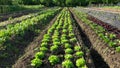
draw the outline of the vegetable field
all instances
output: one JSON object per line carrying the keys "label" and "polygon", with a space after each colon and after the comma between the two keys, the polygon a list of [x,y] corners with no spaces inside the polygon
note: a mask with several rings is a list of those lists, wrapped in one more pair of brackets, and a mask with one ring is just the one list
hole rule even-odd
{"label": "vegetable field", "polygon": [[[81,0],[75,0],[75,2],[72,0],[60,0],[62,1],[56,0],[50,0],[52,1],[44,0],[39,0],[41,1],[36,0],[24,1],[25,0],[15,1],[14,0],[4,1],[0,0],[0,68],[120,68],[120,15],[120,11],[119,0],[114,1],[110,0],[101,0],[103,1],[96,0],[92,1],[88,0],[83,1]],[[94,7],[90,7],[94,5],[96,5]],[[107,5],[105,6],[99,6],[101,5]],[[108,6],[110,5],[114,5],[116,6]],[[117,3],[118,5],[117,7],[116,5]]]}

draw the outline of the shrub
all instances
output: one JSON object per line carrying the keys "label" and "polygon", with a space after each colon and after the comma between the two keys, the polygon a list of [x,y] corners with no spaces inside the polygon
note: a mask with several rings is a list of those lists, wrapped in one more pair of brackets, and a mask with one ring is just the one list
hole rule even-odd
{"label": "shrub", "polygon": [[81,51],[75,53],[77,57],[81,57],[85,54]]}
{"label": "shrub", "polygon": [[64,60],[66,61],[62,62],[62,68],[74,68],[74,66],[73,62],[72,62],[69,60]]}
{"label": "shrub", "polygon": [[48,59],[52,66],[53,65],[57,63],[61,61],[60,60],[59,57],[55,55],[51,55],[51,57],[50,55]]}
{"label": "shrub", "polygon": [[76,66],[79,68],[85,66],[86,63],[84,59],[82,58],[78,59],[76,61]]}
{"label": "shrub", "polygon": [[31,66],[38,67],[40,67],[42,64],[42,60],[41,60],[37,58],[33,59],[31,62]]}
{"label": "shrub", "polygon": [[63,57],[67,60],[69,60],[73,58],[74,57],[70,54],[67,54]]}
{"label": "shrub", "polygon": [[75,46],[74,49],[74,51],[80,51],[81,49],[81,47],[79,46]]}
{"label": "shrub", "polygon": [[66,48],[68,49],[65,49],[65,53],[68,54],[74,53],[72,52],[74,51],[70,48]]}
{"label": "shrub", "polygon": [[40,59],[44,58],[45,54],[41,51],[42,52],[38,52],[35,54],[35,58],[39,58]]}

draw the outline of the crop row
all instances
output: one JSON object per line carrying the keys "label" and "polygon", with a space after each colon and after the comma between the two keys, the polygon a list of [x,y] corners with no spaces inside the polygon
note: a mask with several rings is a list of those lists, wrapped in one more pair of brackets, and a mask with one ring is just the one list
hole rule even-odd
{"label": "crop row", "polygon": [[46,22],[48,19],[49,18],[54,16],[60,9],[61,8],[55,8],[53,9],[49,9],[43,12],[39,15],[29,19],[27,19],[19,23],[14,24],[16,25],[11,26],[7,26],[7,28],[5,29],[0,30],[0,54],[3,55],[3,53],[1,53],[9,47],[6,47],[11,45],[9,43],[7,42],[13,38],[11,37],[20,36],[18,37],[23,37],[25,33],[26,32],[30,32],[28,31],[33,30],[34,32],[36,25],[37,25],[41,23],[44,24],[46,24]]}
{"label": "crop row", "polygon": [[74,8],[75,10],[87,13],[87,14],[92,16],[102,21],[107,24],[109,24],[113,26],[118,28],[119,30],[120,28],[119,24],[120,25],[119,23],[120,19],[120,14],[118,13],[113,13],[104,11],[100,11],[96,9],[92,9],[88,8],[88,9],[83,8],[79,7],[81,8]]}
{"label": "crop row", "polygon": [[[71,18],[70,13],[67,8],[64,8],[59,15],[54,23],[44,36],[42,40],[40,45],[39,52],[38,51],[35,55],[35,58],[31,61],[31,65],[35,67],[41,67],[41,68],[45,66],[46,65],[46,68],[48,68],[48,66],[47,65],[50,64],[51,67],[57,66],[58,68],[58,66],[62,68],[87,68],[86,66],[86,62],[83,56],[84,54],[81,49],[81,48],[78,43],[77,40],[77,39],[74,33],[73,23],[71,22],[73,22]],[[46,62],[47,62],[49,63],[45,63]]]}
{"label": "crop row", "polygon": [[[4,28],[10,25],[12,26],[17,23],[21,23],[20,22],[29,18],[31,18],[41,14],[46,11],[44,9],[40,9],[42,10],[32,13],[19,17],[14,18],[10,17],[9,18],[9,19],[5,21],[0,23],[0,29]],[[48,10],[48,9],[47,8],[47,10]]]}
{"label": "crop row", "polygon": [[79,11],[79,12],[74,10],[74,12],[79,19],[84,23],[91,27],[93,30],[94,32],[95,30],[95,33],[99,36],[101,40],[105,40],[103,41],[109,45],[109,47],[111,47],[115,48],[117,52],[120,52],[120,39],[118,38],[117,38],[116,34],[112,33],[114,32],[109,32],[103,27],[93,22],[86,18],[89,16],[83,12]]}

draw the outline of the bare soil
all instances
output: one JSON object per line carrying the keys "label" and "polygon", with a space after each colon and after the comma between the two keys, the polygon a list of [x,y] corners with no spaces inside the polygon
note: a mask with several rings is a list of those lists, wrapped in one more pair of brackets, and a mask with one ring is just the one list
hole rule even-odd
{"label": "bare soil", "polygon": [[18,17],[32,13],[38,12],[40,10],[23,10],[21,11],[16,12],[12,13],[9,13],[0,15],[0,22],[7,20],[11,17],[12,18]]}
{"label": "bare soil", "polygon": [[[102,68],[120,68],[120,58],[119,60],[120,53],[116,53],[114,49],[108,47],[107,44],[104,43],[103,40],[101,40],[91,28],[80,20],[80,18],[79,20],[73,12],[73,14],[76,21],[77,21],[83,32],[88,38],[92,45],[92,47],[91,54],[96,68],[99,68],[97,67]],[[101,63],[100,59],[101,60],[103,61]],[[98,59],[99,61],[97,61]]]}

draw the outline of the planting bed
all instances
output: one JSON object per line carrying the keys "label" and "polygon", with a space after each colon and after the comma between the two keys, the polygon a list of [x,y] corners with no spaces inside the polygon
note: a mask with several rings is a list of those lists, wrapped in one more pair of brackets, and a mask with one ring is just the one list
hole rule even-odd
{"label": "planting bed", "polygon": [[15,18],[18,17],[32,13],[38,12],[40,10],[25,10],[21,11],[8,14],[4,14],[0,15],[0,22],[7,20],[11,17],[11,18]]}
{"label": "planting bed", "polygon": [[[111,43],[112,42],[107,41],[106,43],[105,39],[102,39],[102,37],[99,33],[101,32],[100,28],[98,31],[98,28],[99,26],[103,31],[104,29],[98,25],[94,24],[93,22],[86,18],[88,17],[84,14],[81,13],[83,12],[78,12],[78,13],[74,11],[74,12],[73,14],[78,23],[82,29],[82,30],[86,35],[89,39],[92,45],[91,45],[92,47],[91,54],[93,58],[93,60],[95,63],[95,64],[96,68],[98,68],[98,66],[101,68],[119,68],[120,64],[120,62],[119,58],[120,54],[116,52],[117,50],[118,52],[117,47],[115,52],[115,49],[110,47],[115,47],[114,46],[115,45],[117,45],[119,48],[119,43],[112,44],[113,46],[111,46]],[[102,60],[101,62],[99,58],[103,59]],[[103,32],[101,33],[106,33],[106,30],[105,32],[101,31]],[[96,26],[97,26],[97,28],[93,28]],[[98,64],[96,64],[96,62],[99,63],[99,64]],[[106,38],[110,38],[108,37],[106,36]],[[101,63],[105,63],[103,64],[102,65]],[[96,57],[94,56],[95,54],[96,56]],[[101,65],[99,66],[100,63],[101,64]],[[94,22],[96,22],[95,20]],[[95,31],[96,29],[97,31]],[[116,39],[115,37],[114,39]],[[93,25],[95,26],[92,26]]]}
{"label": "planting bed", "polygon": [[78,11],[81,11],[86,13],[104,22],[105,23],[107,23],[113,26],[118,28],[119,30],[120,28],[120,22],[119,24],[120,20],[120,13],[114,13],[102,11],[97,10],[93,10],[89,8],[90,9],[84,8],[74,8]]}
{"label": "planting bed", "polygon": [[75,35],[73,31],[74,30],[73,25],[72,27],[73,21],[71,19],[70,13],[67,9],[63,9],[63,10],[57,18],[55,22],[52,26],[43,37],[41,44],[39,49],[41,50],[35,54],[35,58],[31,61],[31,65],[36,67],[45,68],[75,68],[80,67],[87,68],[86,63],[86,62],[83,56],[85,52],[81,51],[81,47],[80,45],[82,44],[79,44]]}
{"label": "planting bed", "polygon": [[8,26],[12,26],[16,24],[16,23],[20,23],[25,20],[28,19],[30,19],[43,13],[44,11],[45,13],[45,10],[51,9],[49,8],[47,9],[41,9],[40,11],[26,15],[20,16],[22,17],[17,17],[6,21],[0,22],[0,29],[7,28]]}
{"label": "planting bed", "polygon": [[[20,56],[24,54],[24,51],[28,44],[33,40],[35,36],[39,36],[38,35],[41,31],[42,30],[46,27],[49,22],[60,10],[60,8],[55,8],[53,9],[49,9],[43,12],[42,13],[42,14],[36,16],[30,19],[27,19],[23,21],[20,23],[14,24],[16,25],[10,26],[10,27],[6,29],[2,29],[0,32],[0,39],[1,37],[0,42],[0,67],[4,68],[9,67],[13,66],[11,65],[15,63],[15,59],[16,61]],[[43,27],[40,27],[41,26]]]}
{"label": "planting bed", "polygon": [[77,27],[77,25],[72,17],[70,12],[69,12],[67,8],[64,8],[60,13],[60,14],[53,19],[49,25],[48,28],[45,29],[39,37],[37,37],[37,39],[30,44],[24,56],[18,60],[14,66],[12,67],[17,68],[35,68],[33,67],[42,68],[76,68],[80,67],[87,68],[95,68],[88,49],[83,42]]}

